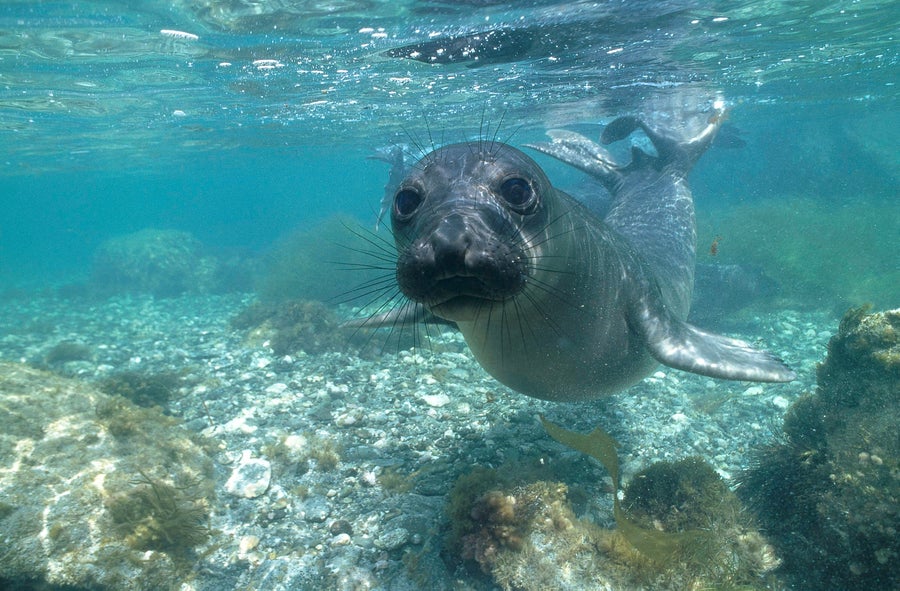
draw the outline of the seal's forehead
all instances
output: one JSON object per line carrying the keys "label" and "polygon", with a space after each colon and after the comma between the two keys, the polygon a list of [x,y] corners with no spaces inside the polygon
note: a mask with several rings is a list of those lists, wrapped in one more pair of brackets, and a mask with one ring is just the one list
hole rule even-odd
{"label": "seal's forehead", "polygon": [[429,172],[442,171],[444,175],[451,177],[461,174],[477,173],[495,175],[506,175],[519,174],[530,177],[543,175],[538,165],[529,157],[518,149],[503,143],[478,141],[465,143],[451,144],[440,148],[430,153],[420,160],[416,168],[422,171],[428,170]]}

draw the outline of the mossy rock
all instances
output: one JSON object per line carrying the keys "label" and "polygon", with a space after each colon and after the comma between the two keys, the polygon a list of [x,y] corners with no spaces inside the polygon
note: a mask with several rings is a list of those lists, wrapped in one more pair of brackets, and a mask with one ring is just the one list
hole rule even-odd
{"label": "mossy rock", "polygon": [[331,351],[339,351],[347,348],[349,336],[353,333],[342,328],[337,314],[321,302],[314,300],[287,300],[275,302],[264,301],[253,303],[232,319],[231,323],[234,328],[248,331],[248,340],[254,343],[268,342],[276,355],[295,354],[302,351],[308,354],[315,354]]}
{"label": "mossy rock", "polygon": [[[205,532],[205,514],[213,497],[212,466],[205,442],[181,427],[178,420],[164,415],[156,408],[141,408],[123,398],[109,396],[85,383],[17,364],[0,361],[0,498],[4,499],[0,537],[6,541],[0,556],[0,581],[25,580],[48,586],[141,591],[178,588],[191,580],[196,551],[206,543],[206,537],[196,534],[196,528],[182,528],[186,514]],[[117,499],[152,499],[163,509],[146,522],[137,512],[115,510]],[[141,543],[135,533],[140,527],[146,532]],[[165,512],[174,498],[175,511]],[[123,527],[124,522],[136,524],[135,528]]]}
{"label": "mossy rock", "polygon": [[287,300],[312,300],[333,303],[353,300],[371,293],[367,288],[358,293],[354,289],[377,277],[393,276],[393,264],[385,261],[386,254],[393,254],[393,245],[386,233],[376,234],[360,225],[356,220],[342,216],[334,216],[318,222],[314,226],[297,230],[280,239],[264,259],[264,267],[257,283],[257,290],[263,301],[276,302]]}
{"label": "mossy rock", "polygon": [[900,589],[900,571],[895,567],[900,557],[900,442],[897,429],[900,419],[900,364],[898,360],[900,309],[871,315],[858,308],[846,314],[836,335],[830,340],[827,359],[819,366],[817,392],[799,399],[789,410],[785,420],[786,439],[758,453],[754,467],[743,476],[739,491],[762,520],[784,560],[784,571],[797,589],[845,588]]}
{"label": "mossy rock", "polygon": [[716,472],[703,459],[694,457],[674,462],[658,462],[635,474],[624,491],[623,507],[629,516],[648,528],[660,528],[666,531],[677,532],[706,528],[720,518],[720,514],[730,515],[741,510],[739,502]]}

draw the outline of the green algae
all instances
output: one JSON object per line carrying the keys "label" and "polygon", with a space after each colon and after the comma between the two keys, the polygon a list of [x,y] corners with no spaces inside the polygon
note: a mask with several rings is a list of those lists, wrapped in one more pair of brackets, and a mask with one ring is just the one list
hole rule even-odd
{"label": "green algae", "polygon": [[[586,435],[564,429],[542,418],[542,425],[549,435],[558,442],[597,459],[609,473],[613,481],[614,489],[614,515],[617,526],[622,534],[633,546],[650,559],[660,564],[669,564],[674,558],[687,552],[689,546],[697,543],[703,534],[698,531],[667,532],[643,527],[636,521],[629,518],[622,509],[618,496],[619,484],[619,467],[616,449],[619,445],[615,440],[599,427]],[[657,498],[652,494],[637,495],[648,500]],[[665,495],[657,499],[662,502],[667,502]],[[666,490],[664,494],[670,494],[672,490]]]}
{"label": "green algae", "polygon": [[[875,201],[854,201],[853,208],[810,198],[785,196],[781,198],[746,204],[731,208],[726,212],[706,213],[697,221],[700,230],[698,251],[701,261],[757,265],[779,283],[782,294],[798,305],[830,308],[835,305],[859,305],[869,301],[882,308],[895,305],[900,277],[896,262],[900,246],[900,210],[895,202]],[[715,257],[709,253],[709,246],[719,236]]]}

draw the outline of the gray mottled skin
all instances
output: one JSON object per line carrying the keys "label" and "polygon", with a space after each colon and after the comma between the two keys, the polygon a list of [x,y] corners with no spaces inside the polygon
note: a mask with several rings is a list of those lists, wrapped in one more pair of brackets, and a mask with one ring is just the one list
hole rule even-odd
{"label": "gray mottled skin", "polygon": [[[586,400],[616,391],[638,382],[660,364],[720,378],[766,381],[789,381],[795,375],[776,358],[741,341],[702,331],[685,323],[693,284],[696,234],[692,199],[686,180],[687,172],[714,136],[720,116],[692,139],[678,142],[652,130],[636,119],[625,117],[612,122],[603,133],[604,143],[619,140],[641,127],[656,147],[657,157],[634,148],[630,165],[619,168],[599,145],[570,132],[552,132],[551,143],[531,146],[600,178],[615,199],[606,219],[599,219],[577,200],[554,188],[540,167],[522,152],[502,143],[484,142],[448,145],[424,157],[399,184],[390,214],[398,253],[397,281],[404,294],[433,315],[456,323],[480,364],[499,381],[524,394],[551,400]],[[386,326],[420,314],[395,311],[361,322],[367,326]],[[506,180],[520,186],[527,182],[528,203],[509,202]]]}

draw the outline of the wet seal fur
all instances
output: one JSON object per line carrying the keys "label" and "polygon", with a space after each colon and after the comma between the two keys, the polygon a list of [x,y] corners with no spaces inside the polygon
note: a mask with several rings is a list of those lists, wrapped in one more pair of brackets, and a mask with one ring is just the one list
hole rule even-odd
{"label": "wet seal fur", "polygon": [[794,380],[795,374],[779,359],[742,341],[707,332],[686,323],[693,288],[696,240],[693,200],[685,176],[712,140],[723,118],[717,111],[698,135],[683,141],[653,129],[635,117],[617,118],[606,127],[600,141],[611,144],[640,128],[653,144],[656,157],[632,147],[632,161],[626,166],[617,165],[601,146],[571,131],[550,131],[551,142],[529,146],[574,166],[601,180],[614,198],[609,212],[602,220],[574,198],[554,188],[538,164],[518,149],[493,141],[453,144],[433,150],[412,167],[395,191],[390,214],[397,254],[396,277],[401,292],[414,303],[358,322],[358,326],[375,327],[417,321],[428,313],[456,324],[479,363],[500,382],[524,394],[548,400],[571,401],[591,399],[626,388],[650,374],[658,364],[717,378],[777,382]]}

